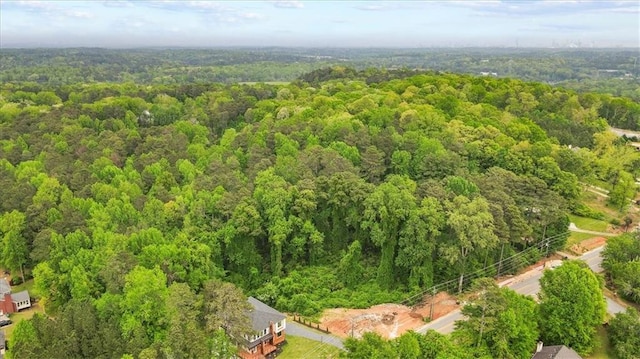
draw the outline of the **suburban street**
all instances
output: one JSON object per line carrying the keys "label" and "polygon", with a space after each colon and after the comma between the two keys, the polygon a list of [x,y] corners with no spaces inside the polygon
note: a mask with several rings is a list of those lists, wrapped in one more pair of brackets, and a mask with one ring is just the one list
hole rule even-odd
{"label": "suburban street", "polygon": [[[509,280],[508,282],[503,282],[506,286],[514,290],[519,293],[532,296],[536,295],[540,289],[539,280],[541,278],[544,268],[540,266]],[[421,333],[425,333],[428,329],[433,329],[441,333],[449,333],[453,331],[455,322],[464,318],[460,310],[456,310],[417,329],[416,332]],[[601,246],[588,252],[577,258],[586,262],[591,269],[595,272],[602,272],[601,264],[602,260],[601,253],[605,246]],[[615,314],[625,310],[625,307],[616,302],[610,298],[606,298],[608,313]],[[552,267],[556,263],[547,266]]]}

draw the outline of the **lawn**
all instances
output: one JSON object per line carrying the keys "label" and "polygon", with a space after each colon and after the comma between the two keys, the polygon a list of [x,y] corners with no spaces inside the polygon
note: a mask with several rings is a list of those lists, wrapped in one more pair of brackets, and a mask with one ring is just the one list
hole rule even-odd
{"label": "lawn", "polygon": [[278,359],[298,359],[302,358],[311,359],[320,359],[337,358],[339,357],[340,349],[328,344],[319,342],[301,337],[286,335],[287,344],[283,348],[282,354],[278,355]]}
{"label": "lawn", "polygon": [[31,297],[34,297],[34,293],[33,289],[34,283],[33,279],[31,279],[26,281],[26,282],[19,285],[12,286],[12,292],[15,293],[25,290],[28,290]]}
{"label": "lawn", "polygon": [[20,311],[22,312],[14,313],[9,315],[13,323],[10,325],[2,328],[5,332],[7,341],[10,341],[12,333],[18,323],[23,320],[30,319],[36,313],[44,313],[42,307],[37,303],[33,303],[32,307],[26,310]]}
{"label": "lawn", "polygon": [[609,225],[607,222],[599,220],[573,215],[569,215],[570,221],[574,223],[578,228],[586,230],[601,232],[606,232]]}
{"label": "lawn", "polygon": [[616,359],[617,357],[613,354],[612,349],[610,345],[606,331],[603,326],[598,326],[597,342],[596,347],[591,355],[585,357],[585,359]]}
{"label": "lawn", "polygon": [[594,237],[594,235],[592,234],[583,233],[575,232],[571,232],[570,236],[569,237],[565,246],[565,249],[569,249],[574,245]]}
{"label": "lawn", "polygon": [[607,221],[613,218],[621,218],[625,216],[615,209],[608,206],[606,202],[607,200],[606,198],[589,191],[585,190],[582,194],[581,198],[583,203],[592,209],[600,212],[604,214]]}

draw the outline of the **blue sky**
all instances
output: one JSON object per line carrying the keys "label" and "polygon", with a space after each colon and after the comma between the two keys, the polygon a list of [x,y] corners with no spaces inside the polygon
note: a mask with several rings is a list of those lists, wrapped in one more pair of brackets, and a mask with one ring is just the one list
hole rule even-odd
{"label": "blue sky", "polygon": [[514,1],[510,0],[390,1],[144,1],[140,0],[78,1],[0,0],[0,47],[59,47],[80,46],[124,48],[146,46],[181,46],[185,47],[254,46],[359,47],[501,46],[542,47],[577,45],[584,47],[640,47],[640,0],[617,1],[551,0]]}

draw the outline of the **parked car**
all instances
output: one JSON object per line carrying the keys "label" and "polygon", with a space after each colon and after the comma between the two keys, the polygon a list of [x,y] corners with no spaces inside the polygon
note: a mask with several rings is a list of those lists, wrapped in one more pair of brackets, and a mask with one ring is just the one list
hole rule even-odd
{"label": "parked car", "polygon": [[0,320],[0,327],[6,326],[12,324],[12,321],[9,319],[5,319],[7,320]]}

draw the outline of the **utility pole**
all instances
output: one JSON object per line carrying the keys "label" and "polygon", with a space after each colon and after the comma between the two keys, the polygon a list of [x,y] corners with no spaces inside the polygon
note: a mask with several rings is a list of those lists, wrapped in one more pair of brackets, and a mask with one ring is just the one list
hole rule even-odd
{"label": "utility pole", "polygon": [[499,277],[501,273],[502,262],[504,250],[505,242],[502,242],[500,257],[498,267],[497,273],[497,277]]}
{"label": "utility pole", "polygon": [[479,348],[481,343],[484,329],[485,321],[485,312],[487,304],[486,302],[486,298],[484,298],[485,293],[484,289],[481,293],[481,295],[483,302],[482,310],[481,325],[480,329],[479,338],[477,345],[478,349]]}
{"label": "utility pole", "polygon": [[546,240],[546,244],[545,242],[546,248],[546,252],[545,257],[548,257],[550,243],[549,240]]}
{"label": "utility pole", "polygon": [[430,310],[430,321],[434,320],[433,319],[433,316],[435,300],[435,297],[436,291],[434,286],[432,289],[432,294]]}

